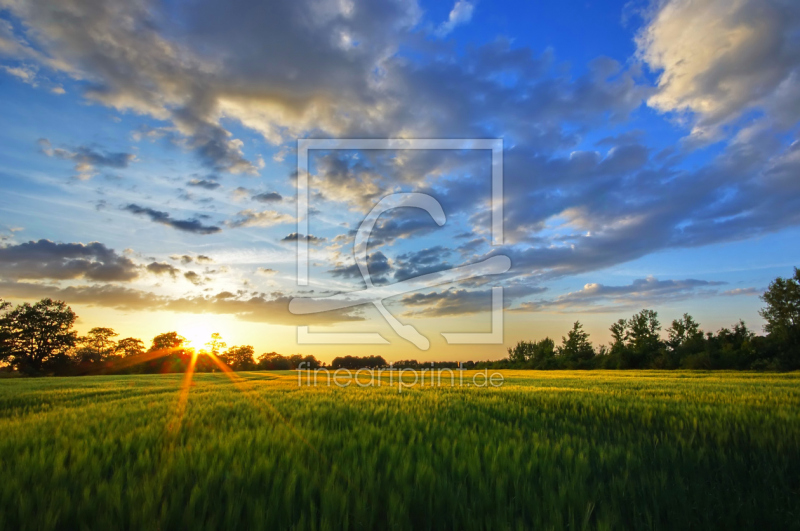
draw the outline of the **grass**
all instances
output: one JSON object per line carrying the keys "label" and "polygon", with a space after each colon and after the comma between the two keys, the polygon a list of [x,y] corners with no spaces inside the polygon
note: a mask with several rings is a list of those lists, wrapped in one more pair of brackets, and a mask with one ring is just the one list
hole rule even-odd
{"label": "grass", "polygon": [[298,387],[296,373],[240,373],[235,382],[220,374],[198,374],[182,394],[182,375],[150,375],[0,380],[0,529],[442,529],[664,529],[799,528],[800,512],[800,374],[704,373],[633,371],[552,372],[504,371],[505,385],[499,388],[417,387],[398,393],[396,387]]}

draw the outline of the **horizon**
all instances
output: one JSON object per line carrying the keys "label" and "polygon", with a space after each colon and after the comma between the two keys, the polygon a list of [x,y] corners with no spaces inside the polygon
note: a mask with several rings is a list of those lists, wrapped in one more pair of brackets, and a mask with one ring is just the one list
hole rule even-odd
{"label": "horizon", "polygon": [[[0,201],[0,297],[16,304],[52,297],[74,308],[79,333],[101,326],[148,343],[156,335],[175,330],[199,350],[215,331],[231,345],[252,345],[258,353],[305,354],[329,363],[334,357],[377,355],[388,360],[460,361],[501,359],[517,341],[562,337],[579,320],[596,346],[610,342],[609,325],[646,307],[657,311],[663,327],[688,312],[709,332],[743,321],[761,334],[760,296],[775,277],[789,277],[800,262],[800,141],[800,44],[795,36],[800,9],[788,3],[747,0],[526,4],[519,2],[300,2],[269,6],[238,0],[225,9],[213,3],[68,3],[4,2],[0,14],[0,169],[4,193]],[[305,315],[289,312],[290,299],[362,290],[366,286],[353,255],[355,234],[370,210],[387,194],[426,193],[440,204],[447,219],[440,227],[426,212],[402,207],[378,218],[368,249],[369,276],[378,288],[503,255],[511,259],[510,271],[403,293],[385,301],[387,312],[431,340],[430,350],[420,350],[399,335],[371,304]],[[298,206],[298,141],[309,139],[447,139],[465,142],[462,149],[434,150],[316,149],[308,153],[308,230]],[[503,344],[447,344],[441,333],[489,332],[493,287],[503,287]],[[503,243],[495,245],[492,153],[469,148],[467,138],[502,141]],[[379,332],[390,344],[298,344],[298,325],[317,333]],[[309,283],[300,283],[297,251],[309,245]]]}

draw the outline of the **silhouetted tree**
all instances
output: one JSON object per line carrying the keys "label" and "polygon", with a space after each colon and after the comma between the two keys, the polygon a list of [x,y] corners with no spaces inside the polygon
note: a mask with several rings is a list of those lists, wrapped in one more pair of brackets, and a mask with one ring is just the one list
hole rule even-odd
{"label": "silhouetted tree", "polygon": [[768,305],[759,312],[766,321],[764,328],[772,342],[778,345],[778,356],[784,368],[791,369],[800,367],[800,269],[794,268],[794,277],[785,279],[781,277],[775,278],[761,298]]}
{"label": "silhouetted tree", "polygon": [[259,356],[257,365],[257,369],[262,370],[287,370],[291,369],[289,360],[283,356],[275,352],[264,353]]}
{"label": "silhouetted tree", "polygon": [[0,319],[0,328],[3,332],[4,339],[3,358],[19,371],[26,374],[42,374],[48,372],[65,372],[72,363],[68,355],[77,342],[77,334],[72,328],[77,317],[73,311],[62,301],[55,301],[51,299],[43,299],[35,304],[24,303],[5,313]]}
{"label": "silhouetted tree", "polygon": [[579,363],[587,361],[593,358],[595,354],[594,349],[589,339],[589,334],[584,331],[581,323],[576,321],[566,337],[562,337],[562,345],[559,349],[558,353],[570,362]]}
{"label": "silhouetted tree", "polygon": [[254,359],[254,350],[252,346],[247,345],[243,346],[232,346],[223,354],[219,357],[235,371],[253,370],[256,365]]}
{"label": "silhouetted tree", "polygon": [[145,351],[144,344],[142,340],[130,337],[119,340],[116,344],[115,353],[123,357],[129,357],[143,354]]}
{"label": "silhouetted tree", "polygon": [[153,338],[151,346],[148,350],[149,353],[160,354],[157,358],[147,362],[146,369],[149,372],[183,372],[188,366],[193,350],[185,347],[186,339],[174,331],[157,335]]}
{"label": "silhouetted tree", "polygon": [[97,364],[103,362],[110,356],[114,355],[116,348],[116,343],[113,338],[119,335],[113,329],[101,327],[94,327],[85,336],[78,339],[81,346],[77,349],[76,354],[77,361],[84,364]]}

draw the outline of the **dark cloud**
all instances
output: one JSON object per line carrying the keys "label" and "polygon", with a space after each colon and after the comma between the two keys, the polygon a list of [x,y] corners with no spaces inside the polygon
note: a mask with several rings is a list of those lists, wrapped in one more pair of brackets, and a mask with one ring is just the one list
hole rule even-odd
{"label": "dark cloud", "polygon": [[395,260],[395,269],[393,274],[393,278],[398,281],[444,270],[453,267],[444,259],[448,256],[452,254],[451,250],[439,245],[417,251],[405,253],[398,255]]}
{"label": "dark cloud", "polygon": [[93,242],[88,244],[76,243],[57,243],[43,239],[38,241],[0,247],[0,276],[6,279],[52,279],[61,280],[82,278],[99,281],[128,281],[138,277],[138,267],[129,258],[121,256],[101,243]]}
{"label": "dark cloud", "polygon": [[278,202],[282,201],[283,197],[279,193],[275,192],[264,192],[252,196],[252,199],[261,202],[265,203]]}
{"label": "dark cloud", "polygon": [[147,271],[154,274],[159,275],[163,275],[167,274],[174,278],[175,278],[178,273],[180,273],[180,270],[171,265],[166,263],[156,262],[152,262],[146,266]]}
{"label": "dark cloud", "polygon": [[[367,260],[367,264],[371,280],[376,285],[387,283],[386,275],[393,269],[390,260],[382,252],[378,251],[368,255]],[[357,265],[354,263],[348,266],[340,265],[329,271],[332,276],[342,278],[357,278],[361,279],[362,275]]]}
{"label": "dark cloud", "polygon": [[139,206],[135,204],[129,204],[121,209],[139,215],[147,216],[153,222],[169,226],[181,231],[204,235],[220,232],[221,227],[204,225],[196,219],[180,220],[171,218],[169,213]]}
{"label": "dark cloud", "polygon": [[49,140],[44,138],[38,140],[41,152],[51,157],[55,157],[75,162],[75,171],[78,172],[78,177],[82,179],[87,179],[93,176],[95,172],[95,168],[100,167],[120,169],[127,168],[136,158],[134,154],[122,152],[105,152],[99,151],[92,147],[86,146],[80,146],[72,150],[60,148],[53,148]]}
{"label": "dark cloud", "polygon": [[322,237],[318,237],[314,235],[309,234],[308,236],[294,232],[281,239],[281,241],[286,242],[292,242],[300,240],[305,240],[312,244],[324,242],[328,238]]}
{"label": "dark cloud", "polygon": [[190,186],[202,188],[208,190],[214,190],[220,187],[220,183],[212,180],[204,179],[193,179],[189,181],[188,180],[187,185]]}
{"label": "dark cloud", "polygon": [[203,284],[203,279],[200,275],[193,271],[188,271],[184,273],[184,277],[194,285],[199,285]]}

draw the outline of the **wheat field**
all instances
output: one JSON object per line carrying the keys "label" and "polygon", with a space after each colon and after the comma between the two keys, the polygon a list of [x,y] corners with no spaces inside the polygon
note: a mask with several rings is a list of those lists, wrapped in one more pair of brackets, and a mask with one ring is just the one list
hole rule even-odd
{"label": "wheat field", "polygon": [[800,507],[800,374],[636,372],[503,371],[503,386],[478,388],[459,384],[397,387],[384,380],[372,387],[309,385],[294,372],[269,372],[196,374],[191,382],[179,374],[0,380],[0,529],[496,529],[583,529],[798,528]]}

